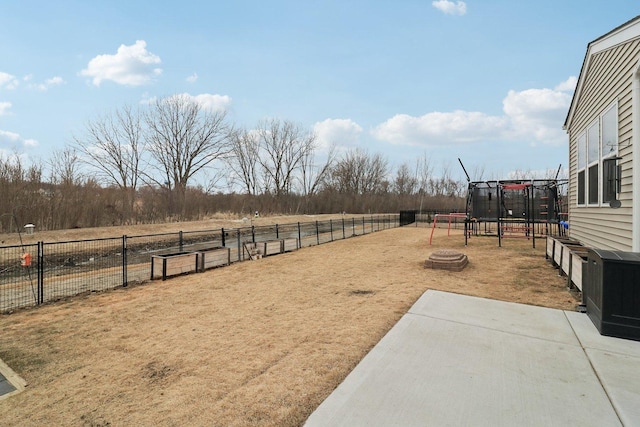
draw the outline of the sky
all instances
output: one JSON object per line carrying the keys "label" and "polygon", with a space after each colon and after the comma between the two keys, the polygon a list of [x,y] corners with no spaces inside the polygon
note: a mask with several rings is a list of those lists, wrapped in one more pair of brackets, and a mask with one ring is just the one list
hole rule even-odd
{"label": "sky", "polygon": [[465,177],[457,159],[461,159],[473,179],[506,179],[516,170],[537,174],[568,165],[568,138],[563,127],[588,43],[640,14],[640,6],[630,0],[549,0],[527,1],[499,0],[438,1],[422,0],[305,0],[162,1],[29,1],[3,0],[0,6],[0,156],[19,153],[25,161],[46,162],[82,135],[88,122],[127,106],[142,105],[170,95],[187,94],[206,108],[226,111],[231,124],[250,130],[266,119],[288,120],[316,133],[320,154],[333,144],[340,153],[354,149],[384,155],[392,169],[426,157],[436,172],[448,169],[457,178]]}

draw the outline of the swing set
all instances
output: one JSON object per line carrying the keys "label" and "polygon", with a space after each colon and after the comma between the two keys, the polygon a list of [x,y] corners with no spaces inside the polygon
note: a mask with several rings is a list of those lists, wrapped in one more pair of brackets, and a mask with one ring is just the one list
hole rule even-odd
{"label": "swing set", "polygon": [[564,229],[559,222],[566,213],[562,213],[562,200],[559,189],[559,185],[566,185],[566,181],[559,181],[555,179],[543,180],[517,180],[495,181],[469,182],[466,207],[467,217],[465,221],[465,246],[472,235],[496,235],[500,247],[504,238],[524,238],[532,240],[534,248],[536,238],[552,234],[563,235]]}
{"label": "swing set", "polygon": [[464,220],[465,247],[471,237],[480,235],[497,236],[499,246],[502,246],[502,240],[506,238],[524,238],[531,240],[534,248],[536,238],[552,234],[563,236],[566,232],[563,223],[567,216],[563,198],[563,186],[568,185],[568,180],[559,180],[557,177],[560,171],[560,165],[555,179],[506,180],[484,181],[471,181],[462,161],[458,159],[467,177],[468,187],[465,213],[439,214],[435,216],[429,242],[431,244],[438,217],[449,220],[449,230],[453,221]]}

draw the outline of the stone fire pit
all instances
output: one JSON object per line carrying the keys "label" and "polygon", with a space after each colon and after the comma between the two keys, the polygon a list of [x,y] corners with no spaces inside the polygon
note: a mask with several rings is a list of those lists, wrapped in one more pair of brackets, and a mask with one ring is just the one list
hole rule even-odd
{"label": "stone fire pit", "polygon": [[425,268],[442,269],[452,271],[462,271],[468,263],[468,259],[466,255],[455,250],[447,249],[434,251],[425,262]]}

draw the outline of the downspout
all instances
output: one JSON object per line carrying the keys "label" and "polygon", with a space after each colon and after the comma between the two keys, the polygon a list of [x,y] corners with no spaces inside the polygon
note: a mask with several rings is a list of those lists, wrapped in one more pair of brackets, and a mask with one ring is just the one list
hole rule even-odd
{"label": "downspout", "polygon": [[640,145],[639,147],[640,136],[640,63],[636,68],[633,75],[632,91],[632,186],[632,252],[640,252]]}

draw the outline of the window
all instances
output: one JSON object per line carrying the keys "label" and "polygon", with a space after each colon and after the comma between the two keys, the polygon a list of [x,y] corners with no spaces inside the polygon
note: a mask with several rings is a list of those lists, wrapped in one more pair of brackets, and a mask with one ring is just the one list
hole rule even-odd
{"label": "window", "polygon": [[578,173],[578,202],[576,202],[580,205],[584,205],[585,203],[585,172],[584,170]]}
{"label": "window", "polygon": [[578,157],[577,161],[578,165],[578,171],[577,178],[578,188],[577,205],[584,205],[586,197],[585,196],[586,188],[585,184],[586,166],[586,134],[583,134],[578,137],[577,146],[577,153]]}
{"label": "window", "polygon": [[620,179],[619,172],[619,166],[617,165],[618,139],[617,106],[614,105],[602,115],[602,143],[601,147],[602,153],[602,203],[608,203],[615,199],[619,190]]}
{"label": "window", "polygon": [[615,103],[603,112],[577,139],[577,206],[595,206],[604,205],[616,199],[620,189],[620,167],[618,163],[618,117],[617,104]]}
{"label": "window", "polygon": [[597,121],[587,129],[587,145],[588,149],[587,153],[588,171],[588,177],[587,181],[588,189],[588,204],[593,205],[599,203],[599,191],[598,178],[600,154],[600,130],[599,121]]}

